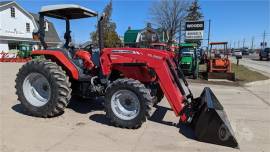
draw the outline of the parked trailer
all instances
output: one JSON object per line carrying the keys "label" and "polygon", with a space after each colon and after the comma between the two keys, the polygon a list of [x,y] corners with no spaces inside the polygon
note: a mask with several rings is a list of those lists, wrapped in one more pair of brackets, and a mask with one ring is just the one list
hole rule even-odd
{"label": "parked trailer", "polygon": [[0,62],[19,62],[19,63],[23,62],[27,62],[31,60],[31,57],[24,58],[20,57],[15,53],[10,54],[8,53],[0,53]]}

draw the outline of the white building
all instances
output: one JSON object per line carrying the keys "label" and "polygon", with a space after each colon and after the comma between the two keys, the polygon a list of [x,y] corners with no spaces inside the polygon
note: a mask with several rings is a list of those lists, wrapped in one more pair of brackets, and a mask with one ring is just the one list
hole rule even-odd
{"label": "white building", "polygon": [[[0,2],[0,52],[5,51],[3,52],[7,52],[10,50],[15,49],[19,49],[19,44],[24,44],[32,46],[38,46],[36,45],[40,43],[39,42],[32,39],[32,34],[33,30],[37,30],[39,25],[38,22],[39,18],[37,14],[29,13],[14,1],[3,1],[5,2]],[[47,21],[46,25],[45,40],[47,42],[49,46],[55,46],[59,44],[61,42],[57,33],[52,23],[51,23]]]}

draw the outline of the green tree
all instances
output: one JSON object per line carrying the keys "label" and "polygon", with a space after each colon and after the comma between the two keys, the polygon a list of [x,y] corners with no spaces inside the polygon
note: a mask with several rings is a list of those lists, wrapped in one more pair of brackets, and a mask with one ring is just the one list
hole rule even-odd
{"label": "green tree", "polygon": [[[113,9],[112,4],[112,0],[106,5],[106,6],[103,11],[103,14],[104,12],[106,16],[105,17],[103,20],[104,36],[104,47],[106,48],[113,47],[117,47],[121,46],[121,40],[118,35],[116,31],[116,25],[111,19],[112,11]],[[94,44],[98,44],[98,34],[97,29],[96,31],[91,33],[91,37],[92,41]]]}
{"label": "green tree", "polygon": [[197,21],[203,19],[203,15],[200,10],[201,10],[201,6],[200,8],[198,0],[194,0],[190,6],[187,10],[187,17],[186,15],[185,20],[190,21]]}

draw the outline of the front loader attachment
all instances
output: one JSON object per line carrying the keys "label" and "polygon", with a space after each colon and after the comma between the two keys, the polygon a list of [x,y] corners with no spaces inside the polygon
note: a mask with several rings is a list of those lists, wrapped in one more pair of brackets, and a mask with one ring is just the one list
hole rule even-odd
{"label": "front loader attachment", "polygon": [[227,116],[224,110],[222,105],[221,105],[216,97],[213,93],[211,89],[206,87],[203,91],[201,95],[198,99],[199,103],[198,111],[194,118],[194,128],[195,134],[197,138],[199,141],[211,143],[226,146],[235,148],[239,148],[236,140],[234,136],[234,133],[230,124],[227,118]]}
{"label": "front loader attachment", "polygon": [[[182,95],[185,95],[187,99],[191,99],[193,101],[181,108],[180,117],[180,121],[185,123],[189,122],[189,118],[193,118],[191,122],[191,126],[193,127],[196,136],[199,141],[211,143],[231,147],[238,148],[238,144],[236,140],[231,126],[227,118],[227,116],[222,106],[210,88],[206,87],[199,98],[194,99],[191,91],[188,86],[188,82],[187,82],[181,69],[175,60],[176,72],[174,70],[172,65],[168,62],[169,67],[175,81]],[[179,79],[182,79],[187,89],[189,94],[187,95],[182,86],[183,86]],[[171,104],[175,106],[175,103]],[[178,108],[173,108],[174,110]]]}

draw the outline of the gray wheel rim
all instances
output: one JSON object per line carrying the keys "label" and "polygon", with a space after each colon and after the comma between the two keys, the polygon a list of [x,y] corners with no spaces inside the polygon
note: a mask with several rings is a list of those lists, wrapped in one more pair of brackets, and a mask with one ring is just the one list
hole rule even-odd
{"label": "gray wheel rim", "polygon": [[112,96],[111,101],[111,107],[114,114],[119,118],[123,120],[131,120],[138,116],[138,115],[140,111],[140,103],[138,98],[136,94],[133,92],[129,90],[118,90],[120,91],[116,91]]}
{"label": "gray wheel rim", "polygon": [[36,107],[40,107],[44,105],[49,101],[51,94],[51,88],[49,83],[46,77],[39,73],[31,73],[24,79],[23,86],[23,92],[26,99],[30,104]]}

